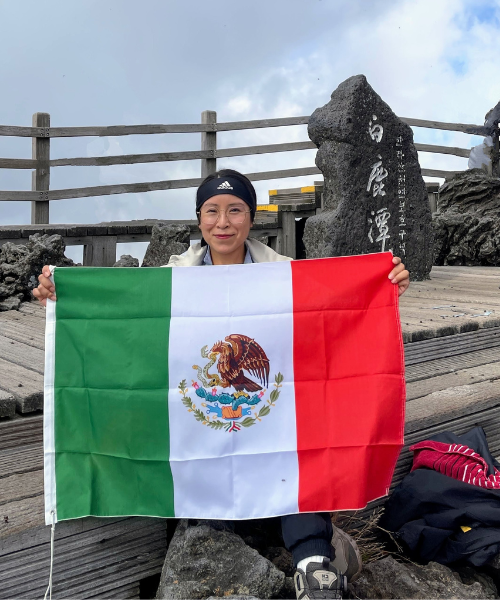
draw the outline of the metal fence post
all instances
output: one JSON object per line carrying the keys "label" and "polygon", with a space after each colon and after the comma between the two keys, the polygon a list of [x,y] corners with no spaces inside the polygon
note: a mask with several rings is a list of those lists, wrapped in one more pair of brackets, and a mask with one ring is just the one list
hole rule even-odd
{"label": "metal fence post", "polygon": [[201,159],[201,177],[204,178],[211,174],[216,172],[217,168],[216,150],[217,148],[217,135],[216,130],[217,116],[217,112],[208,110],[201,113],[201,124],[213,124],[214,126],[213,132],[201,132],[201,149],[211,151],[213,156],[212,158]]}
{"label": "metal fence post", "polygon": [[32,126],[35,127],[43,128],[41,136],[32,138],[32,158],[38,161],[37,167],[32,173],[32,191],[39,191],[39,200],[31,202],[31,224],[49,224],[49,207],[48,192],[50,184],[50,115],[47,113],[34,113],[32,120]]}

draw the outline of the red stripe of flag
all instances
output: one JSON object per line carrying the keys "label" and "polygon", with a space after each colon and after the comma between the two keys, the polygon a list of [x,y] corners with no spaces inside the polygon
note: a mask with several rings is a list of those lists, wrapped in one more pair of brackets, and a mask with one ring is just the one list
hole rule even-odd
{"label": "red stripe of flag", "polygon": [[299,475],[299,511],[341,510],[362,508],[371,500],[385,495],[388,491],[396,461],[403,443],[405,390],[403,349],[399,318],[397,286],[390,283],[388,275],[392,267],[392,254],[386,253],[291,262],[294,312],[294,367]]}

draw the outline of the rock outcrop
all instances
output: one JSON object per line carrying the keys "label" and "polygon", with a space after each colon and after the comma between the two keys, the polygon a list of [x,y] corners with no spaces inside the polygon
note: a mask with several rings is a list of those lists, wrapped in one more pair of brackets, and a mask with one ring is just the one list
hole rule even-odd
{"label": "rock outcrop", "polygon": [[361,254],[392,250],[394,254],[400,256],[410,271],[413,280],[421,280],[428,277],[432,266],[433,250],[433,235],[428,197],[418,161],[411,128],[399,119],[390,108],[373,90],[362,74],[345,80],[333,93],[330,102],[313,113],[309,121],[309,137],[319,147],[315,162],[324,175],[323,212],[308,219],[303,238],[308,258]]}
{"label": "rock outcrop", "polygon": [[500,179],[489,176],[480,169],[472,169],[458,174],[445,182],[439,191],[438,212],[434,216],[435,240],[435,265],[500,266]]}
{"label": "rock outcrop", "polygon": [[190,238],[190,230],[189,226],[169,223],[169,224],[158,223],[154,225],[150,243],[147,249],[142,263],[142,267],[158,267],[167,264],[172,255],[178,255],[183,253],[189,248]]}
{"label": "rock outcrop", "polygon": [[139,267],[139,261],[137,258],[133,257],[130,255],[121,255],[120,259],[114,263],[113,267]]}
{"label": "rock outcrop", "polygon": [[18,245],[8,242],[0,246],[0,311],[18,309],[22,300],[32,300],[31,293],[34,288],[38,286],[38,277],[44,265],[49,264],[57,266],[72,266],[76,264],[64,255],[65,243],[61,235],[46,235],[36,234],[29,237],[29,241],[24,245]]}
{"label": "rock outcrop", "polygon": [[258,598],[270,598],[278,596],[285,583],[285,574],[255,550],[246,545],[240,536],[214,523],[206,521],[191,525],[187,520],[182,520],[178,525],[167,552],[157,595],[157,599],[184,599],[193,598],[254,596]]}
{"label": "rock outcrop", "polygon": [[448,567],[432,562],[425,566],[421,566],[411,563],[405,564],[398,562],[391,557],[387,557],[365,566],[359,578],[348,586],[355,597],[362,599],[395,599],[426,598],[447,599],[451,598],[462,599],[475,599],[496,598],[494,594],[476,581],[469,585],[465,585],[457,574]]}

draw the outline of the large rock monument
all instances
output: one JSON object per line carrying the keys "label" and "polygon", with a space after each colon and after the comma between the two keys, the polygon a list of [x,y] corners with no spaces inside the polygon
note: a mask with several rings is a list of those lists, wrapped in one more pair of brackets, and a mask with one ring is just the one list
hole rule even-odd
{"label": "large rock monument", "polygon": [[323,212],[308,219],[303,238],[308,258],[363,254],[390,250],[402,259],[414,280],[428,279],[433,260],[433,232],[427,192],[421,173],[411,128],[399,119],[385,102],[376,94],[362,74],[345,80],[333,93],[329,103],[315,111],[310,118],[308,130],[310,138],[318,147],[316,163],[324,175]]}

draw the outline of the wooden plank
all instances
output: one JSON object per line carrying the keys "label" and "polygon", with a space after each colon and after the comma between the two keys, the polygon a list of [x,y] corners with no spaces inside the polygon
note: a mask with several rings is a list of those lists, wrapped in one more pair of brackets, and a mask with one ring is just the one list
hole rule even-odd
{"label": "wooden plank", "polygon": [[[57,539],[54,556],[54,579],[57,583],[58,590],[67,589],[69,585],[74,585],[78,580],[82,581],[81,575],[93,573],[96,579],[102,579],[102,567],[122,563],[126,560],[143,558],[137,562],[147,562],[149,553],[163,549],[166,554],[166,530],[153,523],[137,528],[130,527],[123,533],[117,534],[111,527],[97,539],[86,539],[85,534],[72,536],[61,543]],[[0,575],[9,576],[10,584],[5,583],[2,590],[3,595],[8,591],[12,596],[31,591],[37,579],[46,580],[46,573],[50,563],[50,552],[47,544],[45,548],[36,547],[4,557]]]}
{"label": "wooden plank", "polygon": [[43,494],[43,470],[33,471],[35,472],[16,474],[2,478],[0,488],[0,506],[12,502],[21,500]]}
{"label": "wooden plank", "polygon": [[61,595],[57,586],[54,586],[53,598],[67,598],[69,593],[73,594],[97,595],[97,597],[103,597],[106,592],[114,589],[117,585],[133,581],[137,581],[161,572],[165,557],[165,552],[162,548],[144,557],[148,562],[142,562],[140,556],[135,560],[129,560],[106,568],[99,572],[100,577],[106,576],[106,583],[100,583],[101,580],[94,580],[90,577],[86,575],[79,579],[78,585],[72,582],[69,588],[61,590]]}
{"label": "wooden plank", "polygon": [[[74,529],[67,531],[65,522],[61,522],[56,525],[55,540],[59,566],[67,558],[71,560],[70,553],[77,554],[86,554],[88,548],[97,543],[97,552],[118,547],[123,543],[134,537],[139,540],[153,534],[159,538],[158,534],[165,536],[166,530],[166,520],[151,518],[127,518],[107,523],[108,519],[96,518],[95,520],[105,521],[101,526],[97,527]],[[0,576],[9,570],[9,563],[22,562],[22,567],[17,573],[21,574],[31,562],[41,558],[45,560],[49,558],[43,546],[47,546],[51,536],[47,536],[43,540],[36,538],[25,547],[21,547],[14,553],[4,552],[0,566]],[[64,538],[59,534],[64,532]],[[86,522],[88,517],[81,520]],[[93,561],[94,557],[88,560]],[[40,525],[44,527],[42,521]]]}
{"label": "wooden plank", "polygon": [[490,135],[489,129],[483,126],[472,124],[449,123],[445,122],[434,121],[419,119],[400,117],[401,120],[411,126],[423,127],[427,128],[443,130],[456,131],[472,134],[485,136]]}
{"label": "wooden plank", "polygon": [[486,348],[496,347],[500,345],[500,328],[495,328],[482,329],[475,331],[456,335],[451,338],[441,338],[412,343],[405,345],[405,358],[407,365],[434,359],[438,357],[442,351],[447,351],[451,350],[452,354],[456,355]]}
{"label": "wooden plank", "polygon": [[39,317],[45,321],[45,308],[36,300],[28,302],[23,302],[20,307],[18,312],[33,315]]}
{"label": "wooden plank", "polygon": [[104,137],[110,137],[128,135],[144,135],[174,133],[194,133],[213,130],[208,127],[200,124],[177,124],[163,125],[159,124],[157,125],[137,125],[90,127],[52,127],[48,131],[44,128],[36,127],[0,126],[0,136],[31,137],[85,137],[89,136]]}
{"label": "wooden plank", "polygon": [[245,174],[249,179],[253,181],[257,181],[275,179],[293,177],[304,176],[318,174],[323,174],[317,167],[302,167],[302,168],[278,170],[274,171],[251,173]]}
{"label": "wooden plank", "polygon": [[0,168],[11,169],[34,169],[37,167],[38,161],[33,159],[12,159],[0,158]]}
{"label": "wooden plank", "polygon": [[[44,351],[38,348],[34,348],[18,341],[12,340],[0,335],[0,357],[4,360],[38,373],[43,375],[44,371]],[[2,385],[0,381],[0,386]]]}
{"label": "wooden plank", "polygon": [[0,389],[13,395],[16,399],[16,410],[21,413],[25,413],[37,411],[43,409],[43,376],[36,372],[17,365],[0,358]]}
{"label": "wooden plank", "polygon": [[133,583],[118,587],[113,589],[108,592],[103,596],[102,595],[103,592],[99,590],[93,590],[98,595],[87,596],[88,599],[96,598],[108,600],[109,599],[122,599],[126,600],[131,599],[140,599],[140,582],[133,582]]}
{"label": "wooden plank", "polygon": [[43,470],[43,448],[42,444],[38,443],[2,450],[0,452],[0,479],[11,475],[25,473],[38,470]]}
{"label": "wooden plank", "polygon": [[[89,597],[104,591],[122,587],[129,583],[160,572],[166,551],[166,530],[164,521],[157,519],[128,519],[115,524],[76,534],[61,540],[58,534],[68,523],[64,522],[57,525],[54,564],[54,597],[67,597],[68,594]],[[46,584],[47,571],[50,553],[48,543],[11,553],[4,558],[3,567],[10,577],[0,592],[0,598],[15,597],[39,597]]]}
{"label": "wooden plank", "polygon": [[106,593],[103,597],[101,590],[94,590],[98,595],[87,596],[88,599],[96,598],[108,600],[116,598],[125,600],[130,599],[140,599],[140,582],[134,582],[134,583],[126,585],[122,587],[115,588]]}
{"label": "wooden plank", "polygon": [[436,145],[415,143],[414,145],[417,151],[424,152],[437,153],[444,154],[455,155],[460,157],[469,158],[471,149],[466,149],[455,147],[442,146]]}
{"label": "wooden plank", "polygon": [[405,372],[405,378],[407,383],[423,380],[437,376],[455,372],[465,368],[475,367],[491,363],[499,360],[499,354],[498,347],[486,349],[454,356],[446,357],[407,366]]}
{"label": "wooden plank", "polygon": [[39,495],[21,500],[2,505],[0,516],[0,558],[1,556],[0,565],[4,562],[4,555],[21,550],[33,544],[48,540],[50,541],[50,533],[49,528],[44,525],[44,498],[42,494]]}
{"label": "wooden plank", "polygon": [[246,129],[251,129],[286,126],[299,125],[307,124],[309,120],[309,116],[301,116],[297,117],[291,117],[246,121],[219,123],[217,125],[217,131],[230,131]]}
{"label": "wooden plank", "polygon": [[43,331],[33,331],[31,327],[26,330],[22,329],[21,330],[13,323],[5,323],[0,320],[0,332],[3,337],[43,350],[44,350],[44,335]]}
{"label": "wooden plank", "polygon": [[422,176],[438,177],[443,178],[450,178],[459,173],[463,171],[450,171],[433,169],[421,168],[421,172]]}
{"label": "wooden plank", "polygon": [[[50,543],[50,528],[45,525],[43,493],[20,501],[15,501],[3,505],[2,512],[9,520],[0,519],[0,567],[4,564],[5,557],[14,552],[21,552],[28,554],[39,545]],[[58,522],[55,533],[55,539],[58,546],[68,543],[73,543],[80,536],[89,532],[93,539],[108,539],[112,530],[117,535],[128,528],[131,521],[147,521],[147,518],[129,518],[125,517],[105,518],[88,517],[80,519]]]}
{"label": "wooden plank", "polygon": [[30,414],[21,416],[17,415],[11,420],[5,421],[0,421],[0,450],[3,450],[36,443],[42,443],[43,433],[43,416],[39,414]]}
{"label": "wooden plank", "polygon": [[[30,137],[40,137],[48,135],[51,137],[110,136],[135,135],[145,135],[165,133],[189,133],[215,130],[209,126],[200,124],[175,124],[159,125],[137,125],[94,127],[53,127],[47,132],[45,128],[9,126],[0,126],[0,136]],[[218,123],[215,131],[232,131],[236,130],[298,125],[307,124],[310,116],[301,116],[272,119]],[[480,125],[470,124],[450,123],[410,118],[400,117],[401,120],[411,126],[424,127],[443,130],[458,131],[471,134],[485,136],[490,134],[489,129]]]}
{"label": "wooden plank", "polygon": [[406,406],[407,420],[406,431],[411,432],[433,425],[446,423],[463,415],[480,412],[498,406],[500,402],[500,386],[496,380],[492,382],[487,381],[471,385],[465,385],[447,388],[408,402]]}
{"label": "wooden plank", "polygon": [[409,382],[407,386],[407,401],[411,401],[449,388],[453,388],[458,386],[473,385],[486,381],[492,383],[500,379],[500,360],[495,362],[462,369],[451,373],[434,376],[414,382]]}
{"label": "wooden plank", "polygon": [[[36,169],[32,174],[32,190],[37,191],[39,196],[37,201],[32,202],[31,209],[31,223],[49,223],[49,204],[46,194],[50,186],[50,138],[46,136],[43,137],[34,137],[32,140],[32,157],[37,163]],[[33,116],[33,127],[42,128],[47,131],[50,126],[50,115],[47,113],[35,113]]]}
{"label": "wooden plank", "polygon": [[[192,179],[170,180],[163,181],[112,185],[67,189],[53,190],[46,192],[45,197],[49,200],[58,200],[130,193],[141,193],[152,191],[198,187],[204,179],[201,178]],[[322,173],[317,167],[305,167],[293,169],[279,170],[246,174],[250,180],[255,181],[312,175]],[[25,201],[38,199],[37,192],[11,191],[0,191],[0,201]]]}
{"label": "wooden plank", "polygon": [[34,127],[0,126],[0,136],[31,137],[58,137],[80,137],[87,136],[108,137],[130,135],[145,135],[171,133],[189,133],[219,131],[226,131],[307,124],[310,117],[292,117],[220,123],[215,126],[208,124],[175,124],[127,125],[96,127],[51,127],[48,131],[44,128]]}

